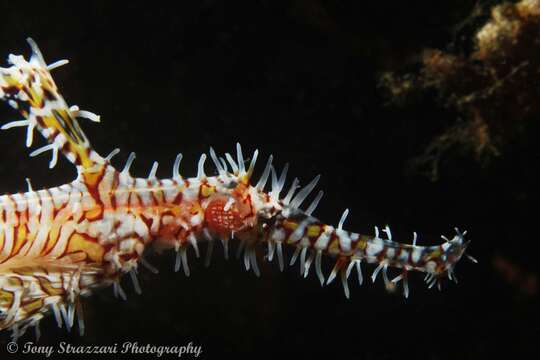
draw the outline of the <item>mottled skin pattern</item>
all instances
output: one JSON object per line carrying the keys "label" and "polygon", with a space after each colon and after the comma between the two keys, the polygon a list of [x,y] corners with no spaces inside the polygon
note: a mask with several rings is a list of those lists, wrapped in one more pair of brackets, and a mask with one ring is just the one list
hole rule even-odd
{"label": "mottled skin pattern", "polygon": [[[174,165],[172,179],[156,179],[156,164],[147,178],[134,178],[128,173],[134,154],[121,172],[110,165],[111,156],[104,158],[95,152],[77,123],[77,117],[99,121],[99,117],[75,106],[67,107],[48,71],[63,63],[46,64],[33,41],[29,40],[34,52],[28,62],[21,56],[9,55],[10,68],[0,68],[0,97],[20,112],[24,119],[6,124],[3,129],[19,126],[27,127],[27,147],[32,145],[33,130],[38,129],[50,145],[34,151],[33,156],[49,149],[52,153],[51,168],[55,165],[58,151],[77,166],[78,176],[73,182],[58,187],[34,191],[30,186],[27,193],[0,196],[0,330],[11,328],[16,339],[30,326],[37,326],[45,314],[53,312],[60,326],[72,327],[78,314],[78,324],[81,334],[84,328],[80,296],[89,294],[95,288],[113,284],[116,295],[125,296],[118,280],[125,273],[131,274],[136,290],[140,291],[136,276],[139,263],[153,269],[142,257],[146,249],[174,249],[177,253],[176,270],[182,269],[189,276],[187,249],[191,247],[198,258],[200,242],[208,242],[207,262],[212,251],[214,240],[221,240],[228,257],[229,241],[239,239],[245,266],[259,275],[256,250],[262,242],[267,248],[268,261],[277,256],[280,268],[284,267],[284,245],[290,245],[295,249],[291,265],[299,258],[301,272],[307,277],[312,264],[322,284],[326,281],[321,268],[321,255],[329,255],[338,259],[326,283],[339,274],[347,297],[349,293],[347,281],[354,265],[362,282],[361,262],[376,264],[373,281],[381,269],[386,284],[390,284],[386,271],[389,266],[403,270],[392,282],[403,280],[405,295],[408,296],[407,273],[413,270],[427,273],[427,280],[431,287],[443,276],[452,277],[454,265],[464,253],[466,244],[460,231],[451,239],[440,245],[425,247],[394,242],[387,227],[384,240],[376,227],[375,236],[360,235],[342,229],[346,214],[337,228],[326,224],[311,216],[321,196],[321,192],[304,212],[299,206],[313,189],[318,178],[297,192],[298,184],[295,180],[286,194],[282,194],[285,182],[286,170],[278,177],[269,159],[259,182],[253,185],[251,179],[258,152],[253,154],[249,168],[245,168],[242,151],[238,144],[236,159],[226,153],[226,159],[220,158],[211,150],[210,155],[218,172],[217,176],[206,176],[204,168],[206,155],[201,156],[198,175],[185,180],[179,173],[180,155]],[[271,176],[271,191],[265,192],[265,184]]]}

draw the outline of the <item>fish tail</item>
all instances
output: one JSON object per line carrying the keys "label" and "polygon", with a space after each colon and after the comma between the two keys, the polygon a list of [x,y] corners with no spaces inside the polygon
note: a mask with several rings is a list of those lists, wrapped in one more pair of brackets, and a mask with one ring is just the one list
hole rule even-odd
{"label": "fish tail", "polygon": [[[352,270],[356,268],[360,286],[364,281],[361,263],[375,265],[371,278],[374,283],[380,273],[387,289],[392,291],[398,282],[403,282],[403,293],[406,298],[409,294],[408,277],[409,272],[422,272],[426,274],[425,280],[430,288],[436,284],[440,288],[443,276],[458,282],[453,270],[456,264],[464,254],[476,261],[464,252],[470,242],[464,239],[465,232],[456,231],[456,235],[451,239],[444,238],[445,242],[439,245],[427,246],[416,246],[416,232],[414,235],[412,244],[394,241],[388,225],[381,231],[375,226],[375,235],[365,235],[344,230],[343,225],[348,211],[346,210],[338,226],[328,225],[298,209],[285,209],[282,214],[267,232],[265,237],[269,250],[268,259],[273,260],[275,253],[283,270],[284,257],[283,246],[291,246],[295,249],[289,264],[293,265],[299,260],[301,276],[307,277],[310,269],[314,267],[317,275],[322,285],[329,284],[338,277],[341,281],[346,297],[350,296],[348,280]],[[335,259],[335,264],[328,277],[324,276],[321,264],[324,255]],[[389,278],[389,271],[397,271],[398,275],[392,279]]]}

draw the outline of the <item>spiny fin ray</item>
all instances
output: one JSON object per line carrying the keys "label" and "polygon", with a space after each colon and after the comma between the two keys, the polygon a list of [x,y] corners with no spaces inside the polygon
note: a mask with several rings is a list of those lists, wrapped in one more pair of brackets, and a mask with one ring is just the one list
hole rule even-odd
{"label": "spiny fin ray", "polygon": [[7,129],[18,126],[27,126],[27,147],[31,146],[33,137],[33,129],[37,128],[46,139],[49,145],[40,149],[52,150],[53,157],[50,163],[51,168],[55,166],[58,152],[62,152],[68,160],[85,170],[95,171],[96,167],[105,166],[105,161],[92,148],[86,136],[79,125],[77,117],[87,118],[92,121],[100,121],[99,116],[88,111],[81,110],[76,106],[69,107],[58,91],[49,71],[67,62],[63,61],[57,62],[47,66],[36,44],[31,38],[26,39],[33,50],[29,62],[21,56],[10,55],[8,59],[12,66],[5,68],[0,68],[0,99],[5,101],[21,113],[25,120],[5,124],[1,129]]}

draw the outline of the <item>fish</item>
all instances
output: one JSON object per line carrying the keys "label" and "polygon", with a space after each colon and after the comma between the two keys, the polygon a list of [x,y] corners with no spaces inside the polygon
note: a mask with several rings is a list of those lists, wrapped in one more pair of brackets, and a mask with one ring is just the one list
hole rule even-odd
{"label": "fish", "polygon": [[[213,148],[200,156],[196,177],[184,177],[180,170],[182,153],[175,158],[170,178],[157,178],[158,161],[154,163],[147,177],[134,177],[129,171],[137,155],[131,153],[122,169],[113,166],[112,160],[118,149],[104,157],[97,153],[79,124],[79,120],[101,122],[101,116],[73,105],[68,106],[52,78],[51,71],[69,62],[63,59],[47,65],[35,41],[28,38],[32,53],[27,61],[24,56],[9,54],[9,67],[0,67],[0,99],[19,112],[23,119],[6,123],[0,129],[26,128],[26,147],[32,147],[36,129],[46,140],[48,144],[32,151],[30,157],[50,153],[49,168],[56,167],[60,153],[76,167],[77,175],[74,181],[56,187],[34,190],[29,180],[27,192],[0,196],[0,330],[9,329],[15,341],[32,326],[39,338],[39,323],[46,315],[53,314],[59,327],[77,328],[82,336],[85,330],[82,299],[101,288],[112,287],[115,296],[126,299],[126,294],[119,281],[128,273],[136,292],[142,293],[137,274],[144,268],[153,273],[159,271],[144,258],[148,252],[172,251],[176,253],[174,269],[190,276],[190,257],[201,257],[201,248],[206,247],[205,264],[209,266],[216,241],[222,244],[224,257],[228,258],[231,244],[237,243],[237,256],[248,270],[260,277],[260,253],[265,250],[264,261],[277,261],[280,271],[298,262],[301,276],[307,277],[312,269],[322,285],[330,284],[339,276],[346,298],[350,296],[348,279],[355,268],[360,286],[364,279],[362,263],[374,268],[371,278],[374,283],[380,273],[387,287],[402,282],[404,296],[409,297],[408,277],[410,272],[424,272],[428,287],[439,286],[444,276],[458,282],[453,269],[463,255],[476,262],[474,258],[465,252],[470,241],[465,240],[466,232],[456,228],[453,236],[436,245],[417,246],[417,233],[413,234],[412,243],[395,241],[389,227],[374,227],[374,235],[365,235],[344,229],[349,210],[345,210],[337,226],[326,224],[313,215],[323,195],[321,190],[313,197],[320,175],[302,187],[296,177],[287,186],[288,164],[280,171],[274,167],[272,154],[266,159],[261,176],[255,180],[253,175],[260,153],[256,149],[248,157],[238,142],[234,154],[218,155]],[[322,256],[333,258],[335,263],[328,276],[323,273]],[[388,268],[398,269],[399,275],[392,279],[388,277]],[[207,173],[207,159],[213,163],[212,175]],[[294,253],[287,262],[287,248]]]}

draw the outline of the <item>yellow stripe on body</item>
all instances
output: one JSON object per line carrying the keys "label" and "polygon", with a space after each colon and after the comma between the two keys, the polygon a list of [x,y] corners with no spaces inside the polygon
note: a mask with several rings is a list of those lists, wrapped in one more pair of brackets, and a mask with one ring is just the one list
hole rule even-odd
{"label": "yellow stripe on body", "polygon": [[71,114],[68,109],[52,109],[51,111],[53,115],[44,117],[43,121],[47,128],[56,130],[56,131],[64,136],[68,143],[68,152],[73,153],[80,163],[83,168],[88,169],[93,167],[97,164],[90,158],[90,145],[86,137],[80,128],[78,122]]}
{"label": "yellow stripe on body", "polygon": [[11,292],[0,289],[0,308],[9,308],[12,306],[14,297],[13,293]]}
{"label": "yellow stripe on body", "polygon": [[77,233],[74,233],[69,240],[69,243],[67,249],[67,254],[71,253],[82,252],[86,254],[88,258],[93,262],[102,263],[105,252],[104,248],[99,244],[90,240],[83,236]]}
{"label": "yellow stripe on body", "polygon": [[42,297],[38,299],[34,300],[22,305],[22,307],[26,313],[31,314],[36,312],[37,311],[38,311],[44,306]]}
{"label": "yellow stripe on body", "polygon": [[17,254],[24,244],[26,243],[27,239],[27,230],[26,225],[25,225],[21,223],[18,227],[16,231],[16,239],[12,254]]}

